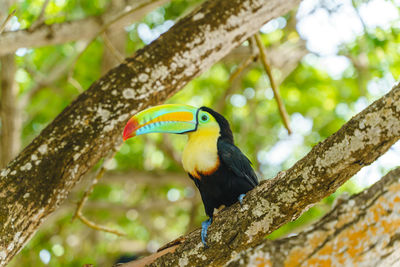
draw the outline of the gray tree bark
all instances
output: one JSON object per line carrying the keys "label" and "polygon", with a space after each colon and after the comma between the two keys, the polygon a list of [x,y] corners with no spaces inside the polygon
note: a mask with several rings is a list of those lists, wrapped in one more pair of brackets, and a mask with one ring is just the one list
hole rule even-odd
{"label": "gray tree bark", "polygon": [[295,236],[273,241],[269,240],[264,241],[259,245],[240,252],[226,265],[231,267],[247,265],[252,266],[375,266],[398,266],[400,258],[400,167],[389,173],[368,189],[348,199],[339,199],[333,210],[308,229]]}
{"label": "gray tree bark", "polygon": [[298,4],[298,0],[287,1],[235,0],[230,1],[220,0],[213,0],[204,3],[201,7],[181,20],[164,35],[106,74],[75,100],[20,153],[0,174],[0,266],[6,265],[36,231],[44,219],[57,208],[80,178],[117,144],[121,142],[121,133],[124,125],[131,115],[151,105],[161,103],[184,86],[189,81],[226,55],[230,51],[256,32],[261,26],[271,19],[284,14]]}

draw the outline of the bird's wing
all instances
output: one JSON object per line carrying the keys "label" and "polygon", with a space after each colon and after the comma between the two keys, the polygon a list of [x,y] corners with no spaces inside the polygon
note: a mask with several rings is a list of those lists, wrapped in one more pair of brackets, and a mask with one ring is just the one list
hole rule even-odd
{"label": "bird's wing", "polygon": [[248,182],[254,186],[254,187],[258,185],[258,180],[256,175],[252,167],[249,159],[234,145],[222,139],[219,139],[217,144],[218,148],[218,154],[220,158],[225,164],[233,173],[239,177],[245,178]]}

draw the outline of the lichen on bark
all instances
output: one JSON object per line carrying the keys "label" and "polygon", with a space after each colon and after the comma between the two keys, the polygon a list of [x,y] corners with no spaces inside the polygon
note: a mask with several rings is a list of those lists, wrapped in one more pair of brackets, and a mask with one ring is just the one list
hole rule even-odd
{"label": "lichen on bark", "polygon": [[324,217],[306,230],[293,236],[274,241],[268,240],[255,247],[250,248],[239,253],[228,262],[226,266],[241,266],[246,265],[255,266],[353,266],[357,265],[368,266],[389,266],[400,260],[400,213],[400,168],[397,168],[386,175],[379,181],[368,189],[338,204]]}

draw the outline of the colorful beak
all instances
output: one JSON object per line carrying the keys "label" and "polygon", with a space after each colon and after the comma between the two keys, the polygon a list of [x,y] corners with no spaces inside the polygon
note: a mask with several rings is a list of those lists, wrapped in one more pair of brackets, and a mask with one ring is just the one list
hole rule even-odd
{"label": "colorful beak", "polygon": [[138,113],[131,118],[126,125],[123,134],[123,139],[124,141],[135,136],[150,133],[173,133],[180,134],[196,130],[197,124],[197,116],[198,108],[187,105],[175,104],[166,104],[149,108]]}

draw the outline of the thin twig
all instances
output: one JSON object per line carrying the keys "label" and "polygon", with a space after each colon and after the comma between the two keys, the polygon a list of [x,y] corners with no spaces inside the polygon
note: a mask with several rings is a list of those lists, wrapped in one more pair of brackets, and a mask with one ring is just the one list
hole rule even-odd
{"label": "thin twig", "polygon": [[236,68],[230,76],[228,80],[230,86],[225,90],[223,94],[219,99],[216,105],[215,106],[215,110],[218,112],[222,112],[226,104],[226,98],[231,94],[235,92],[239,87],[236,83],[233,82],[243,75],[244,71],[252,62],[256,61],[258,54],[252,48],[252,44],[251,39],[248,39],[249,42],[250,54],[246,60],[242,61],[240,65]]}
{"label": "thin twig", "polygon": [[106,160],[104,160],[101,167],[100,168],[92,182],[92,183],[89,188],[85,191],[83,196],[81,200],[78,202],[77,207],[77,208],[72,219],[73,220],[78,217],[79,213],[80,215],[83,208],[83,206],[92,192],[95,186],[101,178],[105,172],[106,171],[105,164]]}
{"label": "thin twig", "polygon": [[108,37],[106,32],[105,31],[102,35],[104,42],[104,43],[109,50],[119,63],[122,63],[124,61],[124,57],[122,55],[114,46]]}
{"label": "thin twig", "polygon": [[258,55],[254,54],[251,54],[247,59],[240,64],[230,76],[229,79],[229,83],[230,83],[238,77],[242,72],[245,68],[246,68],[253,62],[257,59]]}
{"label": "thin twig", "polygon": [[365,22],[360,13],[356,3],[354,0],[351,1],[351,2],[354,10],[359,20],[362,25],[363,29],[364,32],[368,34],[368,29]]}
{"label": "thin twig", "polygon": [[120,236],[126,236],[126,234],[117,230],[110,228],[105,226],[99,225],[89,220],[84,216],[80,213],[79,213],[76,215],[78,219],[91,228],[96,230],[111,233]]}
{"label": "thin twig", "polygon": [[16,12],[16,9],[14,9],[6,18],[2,24],[1,23],[0,30],[0,35],[3,32],[7,25],[10,20]]}
{"label": "thin twig", "polygon": [[67,80],[68,80],[68,82],[78,90],[78,93],[82,93],[84,90],[84,89],[80,83],[74,78],[71,76],[69,76]]}
{"label": "thin twig", "polygon": [[257,56],[258,55],[250,55],[246,60],[242,62],[230,76],[228,81],[230,85],[229,86],[224,92],[222,96],[219,99],[215,106],[215,110],[218,112],[222,112],[227,102],[226,103],[226,98],[230,95],[234,93],[240,88],[235,81],[239,78],[244,74],[244,70],[252,63]]}
{"label": "thin twig", "polygon": [[112,229],[104,226],[99,225],[89,220],[82,214],[82,210],[84,205],[91,193],[92,193],[95,186],[101,178],[105,172],[106,170],[106,166],[109,161],[112,160],[116,153],[118,149],[114,149],[110,154],[110,155],[105,158],[100,168],[92,182],[90,186],[85,192],[81,200],[78,202],[77,207],[73,216],[72,219],[73,220],[77,218],[85,224],[91,228],[95,229],[96,230],[107,232],[115,234],[119,236],[125,236],[126,234],[117,230]]}
{"label": "thin twig", "polygon": [[[346,56],[352,61],[352,62],[358,73],[356,77],[357,77],[357,81],[359,90],[360,92],[360,96],[366,96],[367,93],[365,87],[366,89],[366,83],[369,79],[369,72],[367,67],[368,65],[368,60],[359,60],[362,58],[368,58],[365,56],[367,49],[368,43],[361,39],[362,40],[358,42],[359,44],[359,52],[357,57],[350,56],[352,55],[350,54]],[[367,39],[369,35],[369,31],[367,26],[364,20],[361,15],[356,3],[354,0],[351,1],[354,10],[363,28],[363,33],[365,33]],[[365,62],[367,64],[362,64]]]}
{"label": "thin twig", "polygon": [[274,96],[278,106],[279,111],[283,121],[284,125],[287,130],[289,135],[292,133],[289,123],[288,115],[286,111],[285,107],[281,99],[278,88],[277,88],[272,75],[271,69],[268,63],[266,52],[265,48],[262,42],[259,34],[258,33],[254,35],[254,36],[256,43],[260,52],[260,59],[269,78],[271,87],[274,93]]}
{"label": "thin twig", "polygon": [[98,36],[106,31],[111,25],[127,16],[132,13],[144,7],[150,3],[145,3],[143,4],[138,6],[134,8],[128,9],[127,11],[123,12],[114,18],[103,25],[100,29],[89,41],[86,45],[84,49],[78,54],[73,63],[70,71],[68,76],[71,77],[73,76],[73,71],[77,62],[85,51],[86,51],[91,44]]}
{"label": "thin twig", "polygon": [[45,0],[43,4],[39,15],[38,18],[34,21],[30,27],[30,30],[32,30],[39,26],[40,25],[44,22],[44,17],[45,11],[50,1],[51,0]]}

